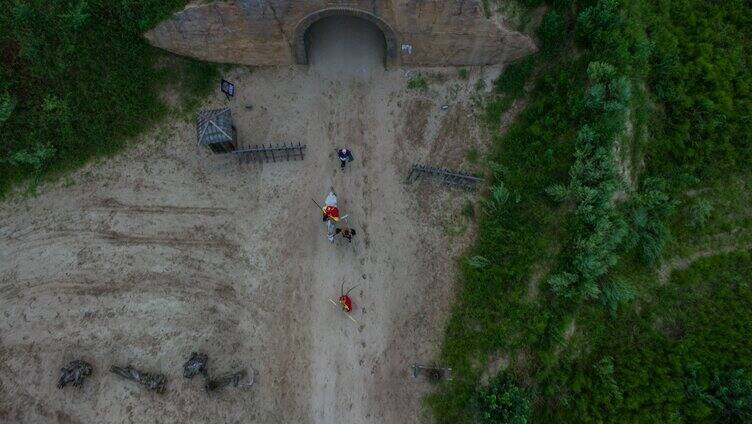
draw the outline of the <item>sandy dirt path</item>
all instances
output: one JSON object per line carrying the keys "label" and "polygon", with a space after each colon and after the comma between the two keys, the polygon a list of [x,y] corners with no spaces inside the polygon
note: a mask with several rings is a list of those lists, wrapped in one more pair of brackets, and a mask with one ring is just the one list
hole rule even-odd
{"label": "sandy dirt path", "polygon": [[[354,28],[352,37],[336,37],[324,28],[316,37],[311,67],[255,70],[236,69],[226,76],[237,83],[238,94],[230,103],[217,94],[204,107],[231,106],[240,138],[246,144],[300,141],[308,145],[305,161],[249,165],[196,148],[194,122],[178,122],[157,127],[140,144],[117,157],[95,163],[57,184],[42,187],[37,196],[5,201],[0,207],[0,422],[134,422],[409,423],[421,420],[421,397],[431,385],[410,375],[409,364],[435,359],[456,280],[456,259],[470,240],[472,229],[460,212],[472,195],[423,185],[403,185],[410,163],[417,160],[448,166],[462,166],[465,152],[480,143],[467,100],[474,82],[457,80],[455,70],[435,70],[438,81],[427,95],[406,91],[406,70],[385,71],[378,64],[378,52],[363,47],[371,36]],[[209,353],[211,374],[244,367],[257,370],[255,387],[245,393],[229,389],[209,395],[200,390],[204,381],[182,379],[181,366],[193,350]],[[336,188],[342,209],[359,232],[351,245],[341,239],[330,245],[312,198],[321,202],[330,186]],[[160,397],[106,372],[111,364],[128,364],[168,375],[168,392]],[[96,372],[81,389],[55,389],[59,367],[79,356],[93,363]],[[328,301],[337,297],[341,284],[354,286],[356,326]],[[356,160],[342,173],[334,149],[344,144],[353,149]]]}

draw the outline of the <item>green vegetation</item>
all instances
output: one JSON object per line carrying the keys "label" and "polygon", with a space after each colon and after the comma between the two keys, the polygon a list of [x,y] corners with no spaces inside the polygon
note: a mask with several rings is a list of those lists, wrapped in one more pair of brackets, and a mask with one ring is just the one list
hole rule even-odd
{"label": "green vegetation", "polygon": [[692,369],[689,389],[694,398],[701,400],[712,409],[712,415],[720,421],[729,422],[749,422],[752,418],[752,386],[741,369],[721,375],[716,373],[708,390],[697,383],[697,370]]}
{"label": "green vegetation", "polygon": [[477,163],[480,157],[480,153],[478,149],[476,148],[471,148],[466,151],[466,157],[470,163]]}
{"label": "green vegetation", "polygon": [[417,73],[419,74],[410,77],[407,84],[407,89],[413,90],[424,93],[428,90],[428,81],[421,73]]}
{"label": "green vegetation", "polygon": [[55,0],[0,0],[0,82],[0,196],[6,194],[13,184],[30,180],[33,187],[40,179],[52,177],[79,166],[93,157],[112,154],[124,146],[129,139],[147,128],[168,112],[168,108],[160,99],[160,89],[169,87],[179,93],[181,104],[186,108],[194,107],[213,83],[217,74],[214,66],[171,56],[149,46],[140,34],[185,4],[184,0],[153,1]]}
{"label": "green vegetation", "polygon": [[529,404],[522,392],[509,377],[504,374],[500,374],[486,387],[480,387],[478,391],[478,409],[481,411],[478,422],[481,424],[494,424],[500,422],[514,424],[524,424],[528,422],[530,413]]}
{"label": "green vegetation", "polygon": [[652,172],[667,175],[678,172],[691,173],[700,178],[718,176],[749,164],[752,154],[752,134],[749,130],[752,107],[752,56],[750,52],[750,36],[752,32],[752,16],[749,3],[742,0],[729,0],[721,2],[706,2],[694,0],[677,2],[661,1],[649,8],[649,23],[655,45],[655,52],[652,58],[653,69],[649,81],[657,100],[662,107],[655,112],[654,121],[661,124],[655,135],[662,141],[649,150],[648,155],[661,160],[653,161]]}
{"label": "green vegetation", "polygon": [[[650,416],[654,422],[690,421],[695,422],[722,422],[722,416],[752,413],[749,388],[751,373],[742,369],[752,354],[752,344],[748,336],[752,326],[746,315],[752,304],[752,290],[746,277],[752,269],[752,258],[746,253],[718,256],[696,262],[687,270],[675,272],[665,286],[653,287],[651,296],[641,299],[641,310],[632,309],[620,315],[617,320],[598,320],[588,328],[591,343],[588,354],[581,354],[567,366],[572,367],[558,383],[566,389],[559,394],[568,396],[569,407],[560,409],[549,418],[558,421],[609,421],[640,422]],[[720,386],[734,387],[740,394],[738,408],[714,397],[721,396]],[[597,364],[601,357],[612,358],[611,380],[606,385]]]}
{"label": "green vegetation", "polygon": [[542,50],[547,53],[553,53],[560,49],[567,38],[566,35],[566,31],[565,22],[561,14],[554,9],[552,9],[544,15],[538,31],[539,37],[541,42]]}
{"label": "green vegetation", "polygon": [[[577,1],[553,0],[539,27],[542,52],[511,64],[494,84],[494,91],[483,102],[482,122],[494,130],[515,99],[527,105],[504,135],[495,136],[492,152],[478,161],[487,165],[493,181],[478,213],[479,239],[462,264],[461,291],[447,326],[441,362],[453,368],[456,377],[427,399],[438,422],[514,422],[510,399],[522,393],[530,406],[531,422],[745,422],[751,420],[752,346],[746,339],[751,333],[746,311],[752,306],[752,289],[747,277],[752,269],[752,190],[752,175],[746,168],[751,159],[752,5],[741,0],[707,2],[700,0],[589,0]],[[490,357],[507,357],[510,365],[489,385],[480,384]],[[543,1],[530,1],[526,6],[539,6]]]}
{"label": "green vegetation", "polygon": [[468,219],[473,219],[475,216],[475,208],[472,202],[468,200],[464,205],[461,211],[462,216],[463,216]]}

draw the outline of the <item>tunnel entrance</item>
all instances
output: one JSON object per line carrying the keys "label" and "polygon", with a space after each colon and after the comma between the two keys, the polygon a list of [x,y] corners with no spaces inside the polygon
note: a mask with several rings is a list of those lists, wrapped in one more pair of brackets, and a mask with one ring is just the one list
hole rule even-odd
{"label": "tunnel entrance", "polygon": [[342,66],[346,68],[369,66],[376,60],[380,66],[387,67],[397,64],[396,46],[397,42],[394,31],[379,17],[364,11],[349,9],[326,9],[314,13],[303,19],[297,26],[294,47],[294,53],[297,64],[313,64],[319,66]]}
{"label": "tunnel entrance", "polygon": [[378,27],[365,20],[349,16],[330,16],[313,23],[306,32],[304,40],[309,64],[318,70],[344,76],[360,73],[368,73],[368,70],[386,67],[386,44],[383,34]]}

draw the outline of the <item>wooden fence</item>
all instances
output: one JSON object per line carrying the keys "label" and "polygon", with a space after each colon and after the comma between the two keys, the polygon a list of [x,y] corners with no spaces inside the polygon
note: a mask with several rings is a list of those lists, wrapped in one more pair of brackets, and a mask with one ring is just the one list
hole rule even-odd
{"label": "wooden fence", "polygon": [[483,178],[459,171],[416,164],[414,164],[411,169],[406,182],[408,184],[425,179],[449,186],[472,190],[475,190],[479,184],[483,182]]}
{"label": "wooden fence", "polygon": [[299,159],[304,160],[306,145],[296,144],[283,144],[255,145],[251,147],[242,147],[234,151],[233,154],[237,155],[240,164],[244,163],[259,162],[271,162],[295,160]]}

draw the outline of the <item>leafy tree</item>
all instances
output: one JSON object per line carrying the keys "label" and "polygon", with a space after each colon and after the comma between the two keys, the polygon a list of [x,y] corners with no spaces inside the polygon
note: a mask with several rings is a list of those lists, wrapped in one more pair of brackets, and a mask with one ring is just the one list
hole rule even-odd
{"label": "leafy tree", "polygon": [[623,394],[614,377],[614,361],[611,355],[603,358],[597,363],[594,365],[594,369],[600,381],[600,383],[604,389],[603,392],[608,396],[618,402],[621,402],[623,398]]}
{"label": "leafy tree", "polygon": [[554,293],[560,296],[565,297],[572,297],[574,294],[574,286],[578,279],[577,275],[566,272],[556,274],[549,278],[548,283]]}
{"label": "leafy tree", "polygon": [[86,23],[89,20],[90,16],[87,11],[88,5],[86,1],[82,0],[77,3],[69,10],[60,15],[62,22],[73,30],[80,30]]}

